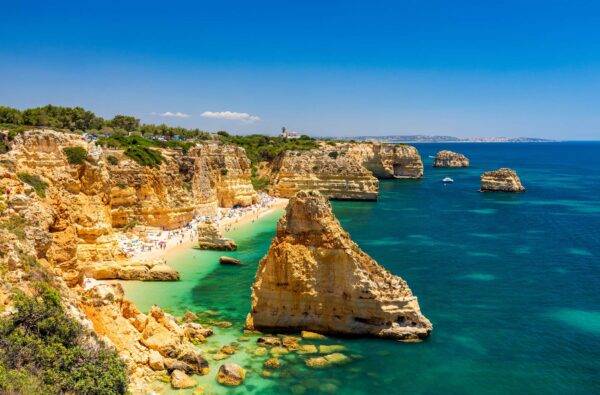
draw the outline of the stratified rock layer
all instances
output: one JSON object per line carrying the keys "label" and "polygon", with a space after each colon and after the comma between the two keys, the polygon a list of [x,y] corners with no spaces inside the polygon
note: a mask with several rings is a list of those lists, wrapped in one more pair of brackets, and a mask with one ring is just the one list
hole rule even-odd
{"label": "stratified rock layer", "polygon": [[423,165],[418,151],[413,146],[375,143],[321,143],[319,148],[306,151],[286,151],[275,158],[268,170],[271,178],[270,193],[276,196],[289,198],[295,195],[299,190],[317,190],[329,198],[344,200],[377,200],[379,185],[378,178],[420,178],[423,173]]}
{"label": "stratified rock layer", "polygon": [[469,159],[465,155],[451,151],[447,150],[443,150],[438,152],[435,158],[433,165],[435,167],[469,167]]}
{"label": "stratified rock layer", "polygon": [[285,331],[307,330],[328,333],[351,335],[368,335],[405,340],[425,338],[430,332],[433,326],[421,313],[417,300],[404,280],[388,272],[365,253],[353,242],[334,216],[326,199],[317,191],[302,191],[290,200],[285,214],[278,223],[276,235],[266,256],[261,260],[252,290],[252,308],[247,320],[247,326],[258,330]]}
{"label": "stratified rock layer", "polygon": [[507,168],[501,168],[497,170],[484,172],[481,176],[481,191],[491,191],[514,192],[523,192],[525,190],[517,174],[514,170]]}

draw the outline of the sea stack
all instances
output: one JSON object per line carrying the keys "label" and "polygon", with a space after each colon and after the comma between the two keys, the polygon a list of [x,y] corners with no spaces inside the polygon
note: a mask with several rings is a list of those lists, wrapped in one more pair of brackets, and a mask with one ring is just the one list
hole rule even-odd
{"label": "sea stack", "polygon": [[501,168],[496,170],[484,172],[481,176],[481,191],[492,191],[515,192],[522,192],[526,190],[521,183],[520,179],[514,170],[507,168]]}
{"label": "sea stack", "polygon": [[354,243],[335,217],[327,199],[317,191],[300,191],[290,200],[285,213],[277,225],[277,233],[266,256],[261,260],[252,290],[252,308],[246,322],[247,328],[268,331],[299,331],[304,330],[334,334],[381,337],[402,340],[417,340],[427,337],[432,329],[431,323],[421,312],[417,299],[403,279],[390,273],[365,253]]}
{"label": "sea stack", "polygon": [[469,167],[469,159],[465,155],[451,151],[447,150],[443,150],[438,152],[435,158],[433,165],[435,167]]}
{"label": "sea stack", "polygon": [[198,234],[198,248],[205,250],[221,250],[232,251],[237,249],[237,245],[233,240],[222,236],[217,227],[212,221],[207,220],[207,221],[200,223],[197,228]]}

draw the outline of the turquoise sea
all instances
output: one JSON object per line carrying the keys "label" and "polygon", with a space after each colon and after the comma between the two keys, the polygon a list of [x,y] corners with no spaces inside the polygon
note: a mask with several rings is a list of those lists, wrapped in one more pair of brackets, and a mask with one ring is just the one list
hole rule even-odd
{"label": "turquoise sea", "polygon": [[[198,381],[211,393],[298,394],[336,393],[341,394],[409,393],[414,394],[581,394],[600,393],[600,143],[515,144],[417,144],[426,165],[423,180],[382,180],[379,202],[333,202],[334,212],[359,246],[389,270],[403,277],[418,297],[423,312],[435,326],[430,338],[419,344],[404,344],[388,340],[328,338],[323,344],[344,344],[353,362],[321,371],[304,367],[305,356],[283,356],[283,366],[272,379],[260,378],[262,358],[251,356],[254,340],[239,344],[242,350],[232,358],[250,369],[245,385],[231,391],[214,383],[214,375],[219,363],[211,361],[212,373]],[[182,272],[182,281],[175,283],[126,283],[126,293],[145,311],[154,302],[179,315],[184,311],[214,310],[203,318],[232,321],[233,327],[219,330],[205,348],[238,340],[249,308],[250,288],[258,262],[268,248],[279,213],[275,213],[254,224],[229,233],[238,242],[239,251],[232,253],[246,264],[241,267],[220,266],[216,261],[220,253],[189,250],[174,256],[170,262]],[[503,166],[516,169],[528,191],[522,194],[478,193],[480,172]],[[472,166],[466,169],[433,169],[429,156],[441,149],[451,149],[469,156]],[[455,179],[454,185],[443,185],[441,181],[446,175]]]}

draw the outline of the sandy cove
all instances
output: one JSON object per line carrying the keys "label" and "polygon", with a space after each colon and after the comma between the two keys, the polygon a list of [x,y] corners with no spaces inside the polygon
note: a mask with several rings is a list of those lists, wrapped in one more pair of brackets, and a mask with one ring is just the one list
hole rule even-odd
{"label": "sandy cove", "polygon": [[[242,226],[249,224],[279,209],[284,209],[287,205],[288,199],[282,198],[270,197],[268,203],[261,203],[246,207],[233,209],[219,208],[219,214],[217,222],[220,231],[224,233],[237,229]],[[165,248],[161,248],[155,247],[148,251],[139,252],[129,257],[128,260],[133,262],[160,259],[167,259],[173,254],[182,250],[192,248],[197,242],[196,226],[190,226],[168,231],[163,231],[161,239],[166,242]],[[164,238],[166,232],[172,237]]]}

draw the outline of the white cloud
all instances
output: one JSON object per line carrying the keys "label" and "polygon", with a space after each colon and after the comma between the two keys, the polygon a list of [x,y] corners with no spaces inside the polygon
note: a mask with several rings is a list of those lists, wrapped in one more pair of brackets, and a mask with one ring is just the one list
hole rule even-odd
{"label": "white cloud", "polygon": [[235,112],[227,111],[216,112],[210,111],[206,111],[201,114],[202,117],[214,119],[236,120],[250,123],[260,121],[260,117],[246,113]]}
{"label": "white cloud", "polygon": [[152,115],[156,115],[161,117],[174,118],[187,118],[191,115],[185,113],[179,112],[174,112],[166,111],[168,112],[160,113],[156,113],[154,112],[150,114]]}

